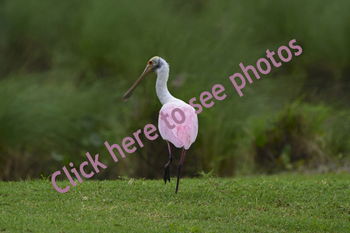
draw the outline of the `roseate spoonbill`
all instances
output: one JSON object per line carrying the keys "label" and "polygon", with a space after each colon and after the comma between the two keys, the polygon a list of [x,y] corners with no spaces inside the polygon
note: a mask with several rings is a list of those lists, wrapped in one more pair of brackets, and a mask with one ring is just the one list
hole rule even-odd
{"label": "roseate spoonbill", "polygon": [[182,154],[178,168],[177,182],[175,194],[177,193],[179,184],[180,175],[186,151],[196,139],[198,132],[198,119],[194,108],[190,105],[181,100],[174,97],[170,94],[167,87],[167,83],[169,75],[169,65],[165,60],[157,56],[155,56],[149,60],[145,69],[139,78],[129,90],[125,94],[123,97],[124,101],[128,100],[137,86],[144,78],[149,73],[154,72],[157,74],[156,87],[156,93],[162,105],[158,121],[158,128],[163,139],[167,141],[169,152],[169,161],[165,164],[164,178],[165,184],[167,180],[170,182],[170,177],[169,166],[174,158],[171,151],[170,142],[178,148],[183,148]]}

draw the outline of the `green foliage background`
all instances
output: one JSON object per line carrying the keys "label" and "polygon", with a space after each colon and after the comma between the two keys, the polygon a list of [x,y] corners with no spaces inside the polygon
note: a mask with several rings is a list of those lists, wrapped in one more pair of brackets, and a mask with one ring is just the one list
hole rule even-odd
{"label": "green foliage background", "polygon": [[[160,137],[154,141],[141,138],[145,146],[115,163],[104,146],[105,141],[121,145],[122,139],[150,123],[157,125],[160,104],[155,93],[155,75],[149,77],[141,84],[128,102],[122,102],[122,96],[140,75],[149,59],[158,54],[170,63],[169,91],[175,96],[187,102],[218,83],[225,87],[226,99],[203,111],[199,116],[199,132],[197,140],[186,155],[183,176],[196,176],[197,171],[212,171],[222,176],[258,173],[273,173],[283,171],[335,171],[348,172],[350,157],[350,105],[350,16],[348,12],[350,2],[345,0],[329,1],[215,1],[202,0],[173,2],[156,0],[152,1],[21,1],[0,1],[0,180],[15,180],[33,177],[47,176],[72,162],[77,166],[86,159],[85,153],[100,154],[100,160],[109,167],[92,178],[105,179],[115,179],[119,176],[162,178],[164,164],[168,161],[168,152],[166,144]],[[254,65],[259,58],[266,56],[266,49],[276,52],[281,45],[287,45],[292,38],[304,49],[302,54],[265,75],[243,89],[244,97],[239,97],[229,79],[232,74],[240,72],[239,63]],[[177,164],[181,150],[174,149]],[[171,172],[175,176],[177,167],[173,164]]]}

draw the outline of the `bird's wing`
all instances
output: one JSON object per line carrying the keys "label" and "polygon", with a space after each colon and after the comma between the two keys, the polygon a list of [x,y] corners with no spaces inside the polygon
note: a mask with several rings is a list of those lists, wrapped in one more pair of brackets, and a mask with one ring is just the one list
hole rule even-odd
{"label": "bird's wing", "polygon": [[[158,127],[161,135],[163,139],[171,142],[175,146],[179,148],[183,147],[187,150],[196,139],[198,132],[198,120],[196,112],[195,114],[195,109],[191,106],[183,102],[171,102],[166,104],[161,108],[159,117],[158,122]],[[168,126],[161,116],[161,112],[168,117],[165,118],[169,122]],[[185,118],[184,121],[180,111],[175,111],[173,110],[177,108],[181,110]],[[172,117],[172,111],[174,116],[180,124],[176,123]]]}

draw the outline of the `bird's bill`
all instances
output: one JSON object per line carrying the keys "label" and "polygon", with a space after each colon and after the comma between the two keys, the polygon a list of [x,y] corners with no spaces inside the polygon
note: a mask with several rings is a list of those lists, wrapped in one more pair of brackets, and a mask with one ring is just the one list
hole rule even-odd
{"label": "bird's bill", "polygon": [[150,73],[152,69],[151,67],[147,65],[147,66],[139,78],[134,84],[125,94],[123,97],[123,100],[126,101],[131,97],[134,91],[139,84],[143,80],[146,75]]}

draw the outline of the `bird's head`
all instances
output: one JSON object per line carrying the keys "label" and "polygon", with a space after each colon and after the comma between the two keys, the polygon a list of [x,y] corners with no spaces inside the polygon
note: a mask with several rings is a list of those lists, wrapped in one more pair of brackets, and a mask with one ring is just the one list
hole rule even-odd
{"label": "bird's head", "polygon": [[142,81],[146,75],[152,72],[156,72],[157,73],[158,71],[162,66],[164,62],[164,60],[157,56],[155,56],[149,60],[145,69],[139,78],[134,84],[125,94],[123,97],[124,102],[125,101],[129,99],[132,96],[133,92],[141,81]]}
{"label": "bird's head", "polygon": [[148,66],[150,70],[151,69],[153,72],[157,72],[162,65],[163,63],[161,58],[157,56],[156,56],[152,58],[148,61],[147,68]]}

